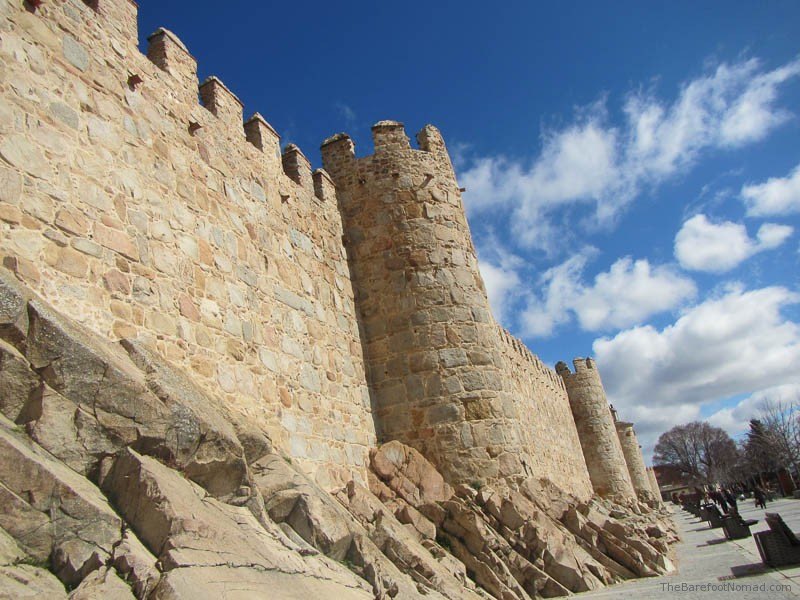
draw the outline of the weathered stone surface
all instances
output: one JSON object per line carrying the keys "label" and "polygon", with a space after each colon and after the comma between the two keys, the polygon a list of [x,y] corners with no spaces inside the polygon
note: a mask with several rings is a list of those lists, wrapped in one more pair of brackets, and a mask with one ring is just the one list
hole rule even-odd
{"label": "weathered stone surface", "polygon": [[122,522],[97,488],[88,481],[38,448],[26,438],[13,431],[13,424],[0,417],[0,494],[6,496],[1,504],[5,507],[0,513],[0,526],[8,532],[26,553],[41,561],[47,560],[51,555],[55,572],[64,583],[73,584],[80,582],[87,573],[103,564],[111,557],[114,545],[120,540]]}
{"label": "weathered stone surface", "polygon": [[364,590],[345,587],[323,578],[305,577],[301,575],[276,571],[264,571],[256,569],[233,568],[220,565],[179,568],[168,572],[150,597],[153,600],[179,600],[185,598],[196,600],[217,600],[222,597],[228,600],[248,600],[261,597],[277,600],[299,600],[331,598],[346,600],[372,600],[373,594]]}
{"label": "weathered stone surface", "polygon": [[44,568],[27,565],[16,565],[14,566],[0,566],[0,600],[44,599],[51,600],[62,600],[68,597],[63,584],[52,574]]}
{"label": "weathered stone surface", "polygon": [[[31,562],[51,561],[61,576],[86,589],[123,580],[138,597],[261,597],[459,597],[479,596],[466,572],[503,599],[558,595],[672,568],[666,555],[675,535],[659,515],[624,494],[624,465],[598,434],[578,435],[565,382],[493,321],[454,173],[440,132],[428,125],[418,135],[419,149],[411,149],[401,123],[384,121],[375,126],[375,155],[357,159],[346,134],[327,139],[322,155],[329,174],[315,172],[296,146],[280,156],[278,135],[261,119],[242,137],[241,104],[217,79],[204,85],[203,108],[197,105],[197,63],[174,35],[162,30],[152,36],[146,58],[138,49],[135,2],[102,2],[98,14],[81,2],[45,3],[40,10],[0,0],[3,40],[0,56],[0,146],[0,257],[12,273],[0,272],[0,411],[18,422],[6,428],[38,454],[56,456],[59,468],[106,485],[125,517],[110,555],[106,542],[60,537],[52,522],[96,534],[94,517],[53,509],[37,490],[0,478],[0,519]],[[595,424],[605,423],[608,410],[595,372],[576,393],[592,400]],[[581,444],[589,441],[609,465],[594,490]],[[273,450],[290,456],[254,485],[246,464],[274,465]],[[416,450],[390,444],[374,452],[376,424],[383,439],[412,444]],[[621,489],[625,506],[589,500],[595,491],[615,498]],[[119,348],[119,338],[147,340],[143,347]],[[17,278],[45,300],[32,300]],[[345,560],[360,580],[329,557]],[[143,546],[129,526],[148,535]]]}
{"label": "weathered stone surface", "polygon": [[347,516],[340,506],[303,476],[290,467],[282,457],[269,453],[251,466],[253,481],[264,499],[266,509],[273,521],[287,524],[304,540],[309,544],[335,560],[344,560],[352,541],[353,531],[349,525]]}
{"label": "weathered stone surface", "polygon": [[452,489],[444,480],[442,476],[429,461],[424,458],[418,451],[397,441],[384,444],[370,453],[371,465],[373,470],[389,488],[413,506],[427,503],[447,500],[453,493]]}
{"label": "weathered stone surface", "polygon": [[365,488],[352,481],[345,491],[339,493],[337,497],[366,529],[372,542],[403,572],[410,575],[415,581],[429,589],[437,590],[446,598],[472,598],[473,594],[466,582],[462,565],[450,571],[433,556],[429,550],[391,514],[390,510]]}
{"label": "weathered stone surface", "polygon": [[139,455],[129,449],[118,456],[103,483],[103,487],[123,516],[131,525],[145,545],[157,556],[165,573],[152,596],[156,598],[209,597],[208,589],[219,591],[214,582],[241,582],[246,592],[253,595],[272,593],[278,585],[287,598],[301,598],[311,589],[325,590],[329,597],[369,598],[365,583],[332,561],[300,556],[279,539],[265,530],[247,509],[226,505],[206,496],[203,489],[151,458]]}
{"label": "weathered stone surface", "polygon": [[592,358],[577,358],[573,361],[575,372],[571,372],[565,363],[561,362],[556,365],[556,370],[563,380],[566,387],[585,460],[595,493],[621,502],[631,502],[636,500],[636,495],[620,442],[598,370]]}
{"label": "weathered stone surface", "polygon": [[156,559],[152,554],[131,531],[125,531],[120,544],[115,548],[113,566],[117,571],[129,584],[137,598],[146,598],[155,588],[160,578],[160,574],[156,565]]}
{"label": "weathered stone surface", "polygon": [[0,566],[5,566],[12,565],[18,562],[18,560],[24,558],[25,554],[12,537],[4,530],[0,527]]}
{"label": "weathered stone surface", "polygon": [[122,344],[134,362],[146,375],[147,386],[171,412],[170,437],[169,443],[184,447],[186,455],[176,457],[187,476],[207,489],[212,495],[223,496],[231,494],[246,483],[247,471],[243,449],[237,438],[235,429],[217,408],[219,401],[205,393],[182,372],[171,366],[153,350],[134,340],[123,340]]}
{"label": "weathered stone surface", "polygon": [[27,361],[15,348],[0,340],[0,412],[10,420],[16,422],[22,413],[29,400],[30,396],[36,391],[41,384],[38,375],[30,369]]}
{"label": "weathered stone surface", "polygon": [[106,567],[101,567],[86,576],[80,584],[69,596],[69,600],[135,600],[136,596],[132,593],[131,588],[118,576],[114,570]]}
{"label": "weathered stone surface", "polygon": [[30,292],[17,282],[13,274],[0,267],[0,337],[19,348],[27,336],[28,324],[28,317],[26,307],[27,301],[31,296]]}

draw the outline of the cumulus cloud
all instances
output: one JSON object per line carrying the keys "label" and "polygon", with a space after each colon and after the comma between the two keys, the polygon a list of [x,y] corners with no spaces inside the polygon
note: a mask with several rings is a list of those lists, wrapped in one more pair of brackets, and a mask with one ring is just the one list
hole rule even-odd
{"label": "cumulus cloud", "polygon": [[636,422],[645,446],[651,450],[659,434],[673,426],[696,417],[703,404],[780,385],[799,383],[797,366],[800,362],[800,325],[783,317],[782,310],[800,302],[800,295],[782,287],[769,287],[748,291],[738,286],[727,290],[720,296],[705,301],[687,310],[672,324],[660,330],[650,325],[638,326],[594,341],[593,348],[609,399],[628,418]]}
{"label": "cumulus cloud", "polygon": [[459,176],[468,189],[465,197],[470,214],[496,209],[499,204],[511,206],[511,228],[519,242],[526,246],[548,249],[559,239],[551,216],[561,207],[582,203],[594,208],[589,224],[595,226],[609,225],[634,200],[644,186],[657,184],[690,168],[705,149],[737,147],[760,140],[789,117],[789,113],[777,105],[779,88],[784,82],[800,74],[800,59],[773,70],[765,70],[757,58],[732,64],[720,64],[712,71],[685,84],[672,102],[664,101],[651,92],[641,91],[629,94],[624,101],[624,118],[617,126],[609,122],[605,99],[582,109],[574,121],[565,128],[544,131],[539,154],[531,160],[514,160],[501,156],[479,157]]}
{"label": "cumulus cloud", "polygon": [[787,177],[770,178],[764,183],[744,185],[741,191],[741,196],[747,209],[747,213],[752,216],[769,216],[784,215],[800,212],[800,164]]}
{"label": "cumulus cloud", "polygon": [[744,225],[728,221],[714,223],[701,213],[685,221],[676,236],[674,246],[675,256],[683,268],[693,270],[718,273],[729,271],[748,258],[759,252],[780,246],[794,232],[791,226],[768,223],[761,225],[754,240],[749,236]]}
{"label": "cumulus cloud", "polygon": [[708,417],[707,421],[713,425],[725,429],[732,435],[740,434],[749,428],[749,421],[754,418],[758,418],[764,403],[800,404],[800,382],[772,387],[758,391],[743,399],[733,406],[720,409]]}
{"label": "cumulus cloud", "polygon": [[493,313],[498,322],[504,323],[509,316],[508,313],[516,299],[520,297],[523,293],[520,271],[524,266],[524,261],[502,245],[494,235],[490,234],[478,243],[479,268]]}
{"label": "cumulus cloud", "polygon": [[693,282],[667,266],[652,266],[647,260],[624,257],[617,260],[608,271],[597,274],[591,284],[584,284],[582,274],[587,263],[594,253],[594,249],[586,249],[561,264],[546,271],[541,278],[540,282],[545,291],[542,297],[531,296],[522,312],[521,323],[525,336],[546,336],[551,334],[556,326],[569,321],[574,314],[583,330],[599,331],[625,327],[638,323],[655,314],[673,309],[696,294],[696,288]]}

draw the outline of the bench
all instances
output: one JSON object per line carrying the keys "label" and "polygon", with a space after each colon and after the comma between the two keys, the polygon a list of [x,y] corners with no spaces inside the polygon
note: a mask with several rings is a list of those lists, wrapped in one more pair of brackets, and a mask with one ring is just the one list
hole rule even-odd
{"label": "bench", "polygon": [[754,534],[755,541],[763,562],[770,567],[776,567],[795,564],[800,564],[800,541],[777,513],[765,513],[765,519],[770,528],[770,531],[758,532]]}
{"label": "bench", "polygon": [[759,520],[745,520],[737,512],[732,512],[731,514],[723,518],[723,527],[725,535],[728,540],[741,539],[746,538],[751,536],[750,527],[756,524]]}
{"label": "bench", "polygon": [[700,515],[701,519],[708,521],[710,529],[723,527],[723,516],[715,505],[709,504],[701,508]]}

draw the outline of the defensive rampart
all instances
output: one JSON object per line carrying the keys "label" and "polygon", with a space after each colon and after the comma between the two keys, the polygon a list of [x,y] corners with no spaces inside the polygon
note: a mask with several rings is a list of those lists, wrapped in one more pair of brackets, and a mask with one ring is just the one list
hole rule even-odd
{"label": "defensive rampart", "polygon": [[368,450],[375,438],[349,271],[341,241],[342,228],[332,184],[324,172],[313,173],[299,149],[289,145],[281,157],[278,134],[257,114],[243,124],[241,102],[215,77],[198,86],[196,61],[177,37],[163,29],[150,36],[147,57],[137,49],[136,5],[128,0],[101,0],[92,7],[72,0],[53,0],[39,4],[0,2],[3,21],[0,90],[0,252],[7,267],[59,309],[111,338],[144,337],[170,360],[184,366],[217,395],[236,418],[267,430],[275,443],[327,485],[363,477]]}

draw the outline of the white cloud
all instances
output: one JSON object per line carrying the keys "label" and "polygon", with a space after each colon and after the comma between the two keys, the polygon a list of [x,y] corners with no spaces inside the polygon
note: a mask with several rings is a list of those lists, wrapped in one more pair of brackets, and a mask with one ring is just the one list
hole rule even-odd
{"label": "white cloud", "polygon": [[786,177],[769,178],[765,183],[745,185],[741,191],[741,196],[744,201],[748,214],[752,216],[764,216],[783,215],[800,212],[800,164]]}
{"label": "white cloud", "polygon": [[587,249],[544,273],[540,282],[545,290],[543,297],[530,296],[521,317],[524,334],[531,336],[549,336],[556,326],[569,321],[573,313],[584,330],[594,331],[625,327],[641,322],[649,316],[673,309],[688,298],[694,297],[696,290],[694,283],[689,279],[676,273],[667,266],[651,266],[648,260],[633,260],[629,257],[619,258],[608,271],[597,274],[591,285],[582,284],[582,273],[589,259],[594,253],[593,249]]}
{"label": "white cloud", "polygon": [[479,259],[479,268],[493,313],[498,322],[505,323],[515,303],[526,294],[521,275],[526,266],[524,260],[509,250],[491,230],[476,240],[476,248]]}
{"label": "white cloud", "polygon": [[758,418],[762,408],[766,402],[789,404],[794,403],[800,403],[800,382],[772,387],[758,391],[743,399],[734,406],[721,409],[709,416],[706,420],[713,425],[725,429],[734,436],[746,431],[749,427],[749,421],[754,418]]}
{"label": "white cloud", "polygon": [[793,232],[793,228],[789,226],[767,223],[759,228],[756,239],[750,238],[744,225],[728,221],[717,223],[711,222],[704,214],[699,214],[685,221],[675,238],[674,249],[676,258],[684,268],[692,270],[721,273],[732,269],[751,256],[762,251],[780,246]]}
{"label": "white cloud", "polygon": [[708,300],[686,311],[675,323],[660,330],[648,325],[622,331],[612,338],[600,338],[594,342],[593,348],[609,398],[626,418],[635,421],[644,446],[651,449],[658,435],[673,426],[686,421],[688,415],[699,415],[699,407],[703,404],[784,384],[800,382],[797,367],[800,362],[800,325],[783,317],[781,310],[800,301],[800,296],[782,287],[770,287],[749,291],[735,286],[720,297]]}
{"label": "white cloud", "polygon": [[549,250],[560,238],[552,221],[553,213],[561,207],[580,203],[593,205],[594,213],[587,221],[593,226],[610,224],[639,193],[643,186],[653,185],[689,169],[705,149],[741,146],[761,139],[789,117],[787,111],[777,106],[779,86],[790,78],[800,75],[800,59],[771,71],[766,71],[757,59],[731,64],[721,64],[715,70],[684,85],[673,103],[664,102],[651,93],[630,93],[624,102],[624,121],[618,126],[610,125],[604,100],[583,109],[573,123],[561,129],[544,132],[540,153],[531,161],[513,160],[501,156],[477,158],[459,177],[467,188],[466,199],[468,210],[473,214],[506,205],[511,206],[511,227],[520,244]]}

